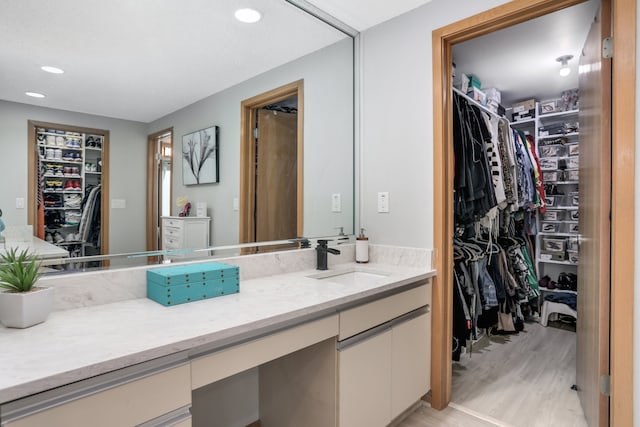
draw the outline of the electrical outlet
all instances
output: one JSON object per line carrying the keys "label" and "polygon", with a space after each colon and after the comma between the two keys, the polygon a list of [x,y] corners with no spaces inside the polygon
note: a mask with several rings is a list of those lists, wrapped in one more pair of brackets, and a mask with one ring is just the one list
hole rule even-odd
{"label": "electrical outlet", "polygon": [[332,195],[332,212],[341,212],[341,194],[337,193],[333,194]]}
{"label": "electrical outlet", "polygon": [[389,211],[389,192],[378,192],[377,198],[378,210],[379,213],[388,213]]}

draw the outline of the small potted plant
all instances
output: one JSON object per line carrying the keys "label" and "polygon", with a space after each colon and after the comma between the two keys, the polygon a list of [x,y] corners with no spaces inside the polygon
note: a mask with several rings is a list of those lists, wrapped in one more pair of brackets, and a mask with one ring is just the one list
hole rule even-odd
{"label": "small potted plant", "polygon": [[26,328],[44,322],[50,313],[53,305],[53,288],[34,287],[41,274],[40,270],[41,262],[36,259],[35,255],[31,254],[26,250],[19,251],[13,248],[0,256],[0,289],[4,289],[0,294],[0,321],[4,326],[18,328]]}

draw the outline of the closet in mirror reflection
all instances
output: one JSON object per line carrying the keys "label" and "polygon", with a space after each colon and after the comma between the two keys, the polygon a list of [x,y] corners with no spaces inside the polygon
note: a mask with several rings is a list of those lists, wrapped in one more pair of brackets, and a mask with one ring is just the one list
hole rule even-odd
{"label": "closet in mirror reflection", "polygon": [[98,255],[108,253],[108,217],[105,213],[108,199],[108,150],[109,132],[105,130],[86,128],[63,124],[29,121],[29,141],[30,147],[28,162],[28,214],[35,236],[66,250],[71,257]]}

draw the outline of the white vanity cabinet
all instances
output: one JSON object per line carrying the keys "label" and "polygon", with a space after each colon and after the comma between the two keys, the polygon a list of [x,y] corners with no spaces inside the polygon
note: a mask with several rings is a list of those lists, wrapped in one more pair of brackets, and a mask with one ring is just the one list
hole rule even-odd
{"label": "white vanity cabinet", "polygon": [[162,250],[199,249],[210,247],[210,217],[190,217],[164,216],[162,219]]}
{"label": "white vanity cabinet", "polygon": [[354,308],[340,313],[340,340],[338,346],[338,426],[343,427],[360,427],[385,426],[428,392],[430,379],[430,316],[429,309],[431,294],[430,285],[426,284],[407,291]]}
{"label": "white vanity cabinet", "polygon": [[32,396],[12,403],[2,405],[1,418],[3,427],[32,427],[37,426],[60,427],[106,427],[121,426],[162,427],[191,427],[191,396],[190,367],[188,362],[177,366],[162,369],[155,366],[149,371],[140,372],[141,368],[126,368],[120,372],[107,374]]}

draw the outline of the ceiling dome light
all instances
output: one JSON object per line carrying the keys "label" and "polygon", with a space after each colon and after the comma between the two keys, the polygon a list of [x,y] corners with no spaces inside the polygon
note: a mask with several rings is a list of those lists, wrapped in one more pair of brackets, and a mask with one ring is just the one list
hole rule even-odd
{"label": "ceiling dome light", "polygon": [[45,95],[41,93],[33,92],[25,92],[25,95],[36,98],[45,98]]}
{"label": "ceiling dome light", "polygon": [[571,70],[568,64],[568,61],[572,59],[574,55],[564,55],[557,58],[556,57],[556,61],[561,62],[561,67],[559,71],[560,76],[565,77],[569,75],[571,71]]}
{"label": "ceiling dome light", "polygon": [[236,10],[234,14],[236,19],[241,22],[246,23],[254,23],[258,22],[261,18],[261,13],[256,10],[248,8],[244,8]]}
{"label": "ceiling dome light", "polygon": [[54,74],[60,74],[64,73],[64,70],[61,69],[56,67],[50,66],[42,66],[41,69],[46,72]]}

